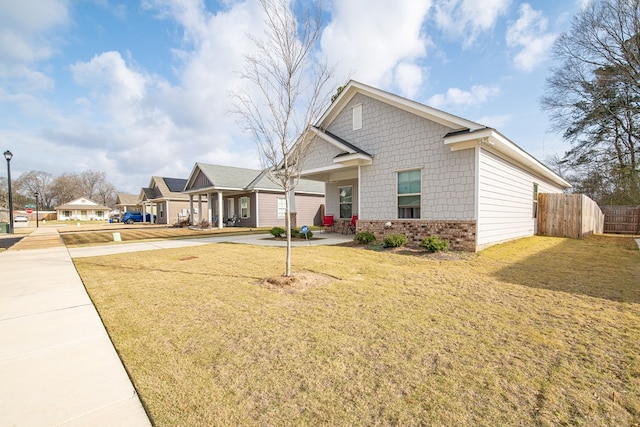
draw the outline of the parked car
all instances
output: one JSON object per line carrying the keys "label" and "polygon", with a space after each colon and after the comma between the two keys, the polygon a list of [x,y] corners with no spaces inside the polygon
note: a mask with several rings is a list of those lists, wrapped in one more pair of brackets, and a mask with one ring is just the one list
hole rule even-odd
{"label": "parked car", "polygon": [[[128,224],[132,224],[135,222],[142,222],[143,220],[143,216],[141,212],[125,212],[125,213],[122,217],[122,222]],[[151,217],[150,213],[146,213],[146,222],[150,222],[151,221]],[[155,223],[156,216],[154,215],[153,217]]]}
{"label": "parked car", "polygon": [[121,222],[121,218],[119,214],[117,215],[112,215],[110,218],[110,222],[113,223],[117,223]]}
{"label": "parked car", "polygon": [[14,222],[28,222],[29,220],[27,216],[21,215],[19,215],[14,217]]}

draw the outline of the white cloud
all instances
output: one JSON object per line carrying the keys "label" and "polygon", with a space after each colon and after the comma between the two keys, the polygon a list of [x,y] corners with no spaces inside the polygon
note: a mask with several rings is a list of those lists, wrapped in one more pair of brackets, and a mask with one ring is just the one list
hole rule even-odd
{"label": "white cloud", "polygon": [[496,86],[474,85],[469,92],[458,88],[449,88],[445,94],[438,94],[431,97],[427,102],[427,104],[440,109],[447,107],[466,107],[475,106],[483,103],[491,97],[496,95],[500,92]]}
{"label": "white cloud", "polygon": [[511,119],[510,115],[490,115],[488,116],[484,116],[478,119],[473,121],[495,129],[500,129],[507,126]]}
{"label": "white cloud", "polygon": [[405,0],[390,2],[386,0],[352,0],[334,2],[331,20],[324,30],[321,41],[322,53],[333,63],[338,63],[338,77],[350,77],[368,84],[400,91],[402,95],[412,97],[422,82],[424,72],[419,72],[420,62],[426,55],[431,42],[423,30],[423,26],[431,5],[430,1]]}
{"label": "white cloud", "polygon": [[435,5],[435,21],[438,27],[446,34],[457,39],[462,39],[465,47],[471,46],[479,35],[483,32],[492,29],[495,25],[499,17],[507,13],[511,0],[486,0],[482,1],[474,0],[440,0]]}
{"label": "white cloud", "polygon": [[514,66],[519,70],[529,72],[546,59],[551,48],[557,36],[554,34],[546,33],[548,21],[541,11],[536,11],[527,3],[522,3],[519,9],[519,18],[514,22],[509,25],[506,35],[507,45],[513,48],[520,49],[513,59]]}
{"label": "white cloud", "polygon": [[68,5],[66,0],[0,0],[0,90],[4,87],[7,92],[15,93],[22,92],[35,92],[51,89],[54,82],[45,74],[36,68],[39,63],[50,58],[55,52],[54,39],[54,30],[67,26],[69,22]]}
{"label": "white cloud", "polygon": [[235,117],[227,112],[232,108],[227,92],[243,83],[238,76],[251,45],[246,33],[261,28],[262,21],[254,3],[240,3],[226,10],[213,14],[200,7],[192,7],[194,2],[175,2],[147,1],[145,7],[157,7],[160,15],[166,19],[173,19],[184,28],[184,37],[180,46],[174,50],[175,65],[179,82],[174,85],[162,77],[149,73],[137,65],[134,60],[113,51],[95,55],[91,60],[77,62],[70,67],[75,82],[87,91],[85,95],[76,99],[74,116],[58,118],[57,125],[44,133],[49,140],[68,147],[77,159],[75,165],[89,164],[109,170],[109,177],[118,188],[134,192],[147,183],[150,176],[155,174],[178,177],[186,177],[196,161],[259,167],[254,145],[238,129]]}

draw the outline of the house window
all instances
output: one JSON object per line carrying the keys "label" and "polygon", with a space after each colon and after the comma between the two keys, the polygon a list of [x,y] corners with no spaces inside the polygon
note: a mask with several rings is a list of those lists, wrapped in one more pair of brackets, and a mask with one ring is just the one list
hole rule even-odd
{"label": "house window", "polygon": [[243,218],[249,218],[250,214],[250,210],[249,208],[250,204],[249,197],[241,197],[240,200],[240,217]]}
{"label": "house window", "polygon": [[105,217],[104,216],[104,211],[96,211],[96,217],[101,218]]}
{"label": "house window", "polygon": [[353,200],[353,189],[351,185],[346,187],[339,187],[339,192],[340,218],[347,219],[351,219],[353,212],[352,206]]}
{"label": "house window", "polygon": [[532,217],[533,219],[537,219],[538,215],[538,185],[537,183],[533,183],[533,198]]}
{"label": "house window", "polygon": [[398,182],[398,194],[397,198],[398,204],[398,218],[420,218],[421,194],[421,170],[400,171],[397,176]]}
{"label": "house window", "polygon": [[353,130],[358,130],[362,128],[362,104],[357,104],[359,105],[355,105],[352,109],[353,121]]}
{"label": "house window", "polygon": [[62,216],[66,218],[70,218],[72,215],[71,211],[67,210],[66,210],[62,212]]}
{"label": "house window", "polygon": [[279,198],[277,199],[278,219],[284,219],[286,215],[286,202],[285,198]]}

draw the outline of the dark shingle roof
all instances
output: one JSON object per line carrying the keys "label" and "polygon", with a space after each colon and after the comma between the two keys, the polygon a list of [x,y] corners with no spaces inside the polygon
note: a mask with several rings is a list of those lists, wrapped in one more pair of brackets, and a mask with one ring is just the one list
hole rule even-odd
{"label": "dark shingle roof", "polygon": [[170,178],[165,177],[161,179],[163,179],[168,188],[171,192],[182,192],[186,184],[187,180],[188,179]]}

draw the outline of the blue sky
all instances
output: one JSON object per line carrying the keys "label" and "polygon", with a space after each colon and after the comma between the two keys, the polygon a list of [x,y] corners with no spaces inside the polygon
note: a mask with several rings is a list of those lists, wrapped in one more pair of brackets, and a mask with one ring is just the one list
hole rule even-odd
{"label": "blue sky", "polygon": [[[237,128],[237,118],[227,112],[233,107],[228,92],[246,83],[238,78],[245,54],[253,48],[246,34],[259,32],[263,21],[255,0],[19,0],[0,0],[0,149],[13,151],[12,177],[33,169],[58,174],[87,170],[104,171],[119,191],[136,193],[155,175],[186,178],[196,161],[259,168],[255,144]],[[542,95],[552,62],[550,55],[554,39],[569,28],[572,18],[585,0],[550,0],[525,2],[504,0],[336,0],[326,4],[326,19],[318,54],[337,66],[334,88],[351,78],[495,128],[539,159],[568,149],[559,135],[549,132],[549,121],[537,102]]]}

